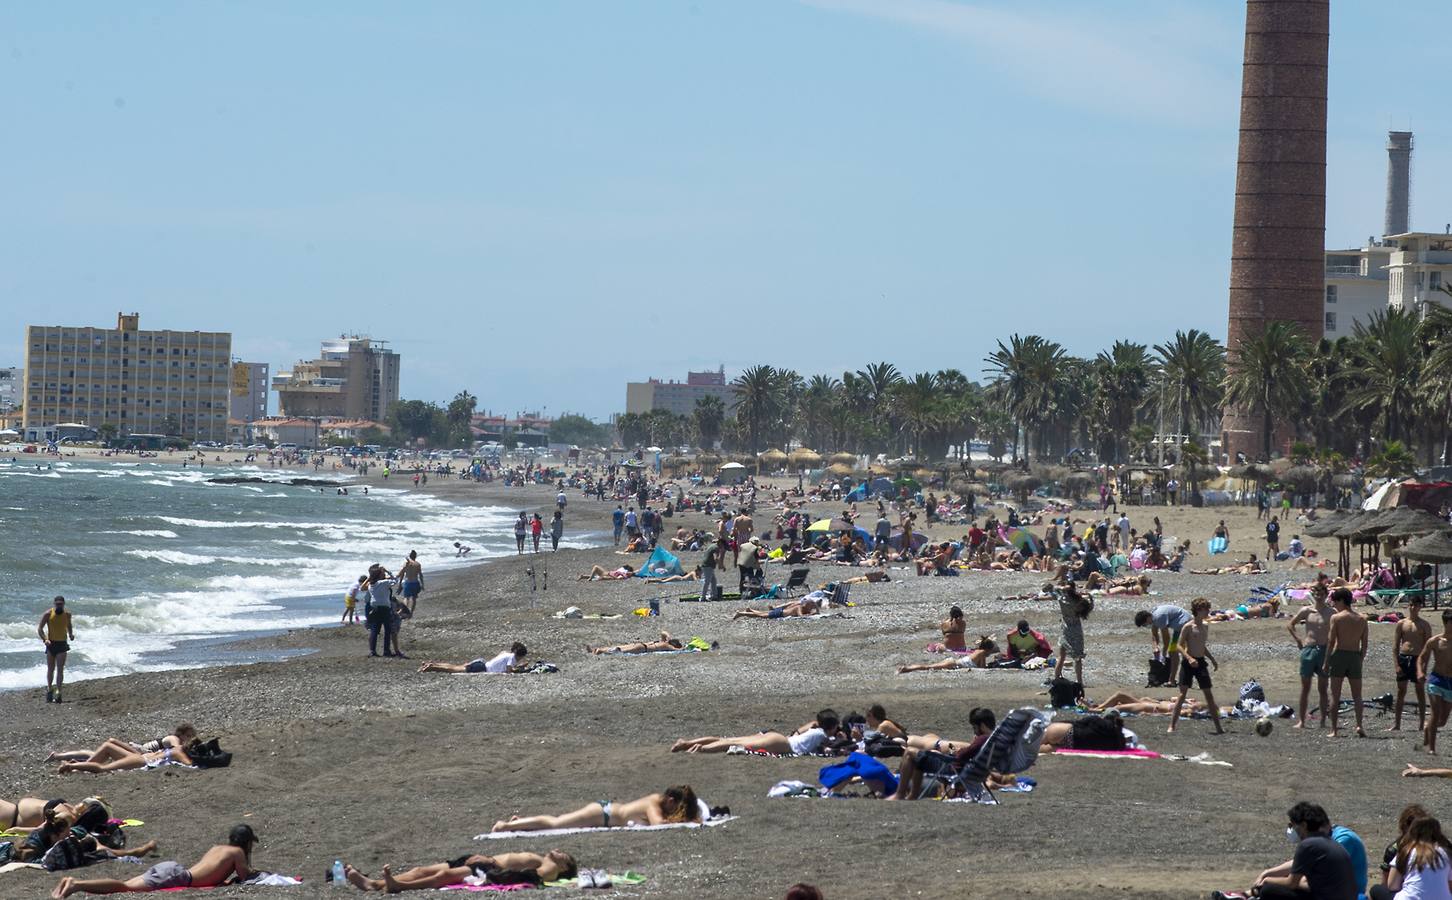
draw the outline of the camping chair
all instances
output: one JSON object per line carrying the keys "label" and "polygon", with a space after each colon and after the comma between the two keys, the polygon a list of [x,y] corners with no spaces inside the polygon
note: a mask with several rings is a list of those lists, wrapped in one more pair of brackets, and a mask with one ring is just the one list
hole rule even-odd
{"label": "camping chair", "polygon": [[[957,792],[973,802],[996,803],[996,798],[986,784],[990,773],[1016,774],[1030,768],[1036,760],[1043,734],[1050,717],[1038,709],[1025,707],[1013,710],[996,727],[974,758],[962,770],[952,769],[953,759],[944,754],[927,751],[919,755],[918,762],[923,772],[923,790],[918,799],[931,795],[933,791]],[[941,757],[946,760],[953,774],[945,779],[942,774],[942,760],[922,759],[926,755]]]}
{"label": "camping chair", "polygon": [[788,580],[783,587],[783,591],[786,596],[792,596],[797,588],[805,587],[810,572],[810,568],[796,568],[791,571]]}
{"label": "camping chair", "polygon": [[743,601],[747,601],[761,597],[767,592],[764,583],[764,577],[760,569],[748,572],[749,574],[744,571],[740,584],[740,596]]}
{"label": "camping chair", "polygon": [[849,595],[851,584],[838,582],[835,587],[828,597],[825,606],[827,607],[842,606],[844,607],[849,605]]}

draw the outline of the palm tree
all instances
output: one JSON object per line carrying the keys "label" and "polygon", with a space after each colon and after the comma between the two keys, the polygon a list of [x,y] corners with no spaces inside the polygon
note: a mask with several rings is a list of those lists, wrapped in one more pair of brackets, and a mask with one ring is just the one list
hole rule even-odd
{"label": "palm tree", "polygon": [[720,438],[726,414],[725,404],[721,397],[707,394],[696,401],[693,412],[694,424],[702,449],[711,449]]}
{"label": "palm tree", "polygon": [[[999,340],[997,350],[985,358],[986,370],[995,376],[995,386],[1016,423],[1015,431],[1024,431],[1024,438],[1050,420],[1061,366],[1067,356],[1062,346],[1037,335],[1023,336],[1017,334],[1010,336],[1008,346]],[[1024,458],[1029,457],[1025,446]]]}
{"label": "palm tree", "polygon": [[1225,403],[1262,415],[1264,455],[1269,460],[1272,449],[1274,420],[1289,418],[1296,410],[1308,386],[1306,365],[1310,355],[1310,346],[1301,330],[1294,323],[1275,321],[1267,324],[1262,332],[1239,341],[1224,384]]}
{"label": "palm tree", "polygon": [[1176,434],[1187,434],[1187,423],[1193,423],[1197,432],[1203,430],[1203,425],[1220,409],[1225,367],[1224,348],[1209,335],[1197,329],[1176,332],[1172,340],[1155,346],[1156,360],[1165,393],[1174,403]]}
{"label": "palm tree", "polygon": [[938,385],[936,376],[931,373],[920,373],[911,379],[898,382],[893,389],[894,405],[899,412],[903,431],[911,435],[910,450],[921,459],[924,436],[939,424],[938,409]]}
{"label": "palm tree", "polygon": [[806,384],[801,400],[801,435],[808,446],[819,449],[825,447],[824,438],[831,419],[833,406],[839,401],[841,382],[830,376],[818,374],[811,377]]}
{"label": "palm tree", "polygon": [[1350,344],[1351,354],[1345,373],[1344,410],[1373,413],[1381,428],[1383,438],[1388,441],[1398,440],[1410,433],[1409,423],[1415,398],[1424,370],[1424,360],[1416,314],[1395,308],[1375,312],[1365,324],[1358,322],[1355,326]]}
{"label": "palm tree", "polygon": [[1124,459],[1120,451],[1134,422],[1135,411],[1143,402],[1153,367],[1145,345],[1122,340],[1115,342],[1109,351],[1101,352],[1094,361],[1092,369],[1098,406],[1103,411],[1106,428],[1106,445],[1110,451],[1108,461],[1118,463]]}
{"label": "palm tree", "polygon": [[[1423,365],[1422,380],[1423,397],[1434,414],[1428,416],[1429,422],[1436,424],[1441,432],[1441,460],[1445,464],[1449,457],[1449,444],[1452,440],[1452,430],[1447,425],[1452,419],[1452,309],[1440,303],[1429,303],[1422,325],[1424,344],[1428,348]],[[1444,286],[1443,290],[1452,296],[1452,286]]]}
{"label": "palm tree", "polygon": [[747,369],[731,383],[737,398],[737,419],[745,419],[748,448],[753,455],[761,450],[760,437],[765,426],[770,423],[781,407],[782,399],[782,382],[776,369],[768,365],[758,365]]}

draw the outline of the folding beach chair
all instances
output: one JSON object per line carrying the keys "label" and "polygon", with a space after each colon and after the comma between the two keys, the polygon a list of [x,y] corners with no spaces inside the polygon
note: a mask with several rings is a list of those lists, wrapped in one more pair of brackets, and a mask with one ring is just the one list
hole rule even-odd
{"label": "folding beach chair", "polygon": [[796,568],[791,571],[788,580],[783,587],[783,591],[786,596],[792,596],[797,589],[805,586],[810,572],[810,568]]}
{"label": "folding beach chair", "polygon": [[849,595],[851,585],[846,583],[837,583],[827,599],[826,607],[833,607],[840,606],[844,607],[849,605]]}
{"label": "folding beach chair", "polygon": [[975,757],[961,770],[954,768],[952,757],[930,751],[920,752],[917,762],[924,773],[921,799],[942,790],[946,793],[956,793],[976,802],[997,802],[986,782],[990,773],[1016,774],[1030,769],[1036,760],[1043,734],[1050,717],[1040,710],[1026,707],[1013,710],[996,727]]}

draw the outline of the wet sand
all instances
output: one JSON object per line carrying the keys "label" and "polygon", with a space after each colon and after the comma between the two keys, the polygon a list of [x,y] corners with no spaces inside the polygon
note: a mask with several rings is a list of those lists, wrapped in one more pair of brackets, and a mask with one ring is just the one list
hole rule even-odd
{"label": "wet sand", "polygon": [[[1270,738],[1258,738],[1250,723],[1227,723],[1228,735],[1213,736],[1208,722],[1190,721],[1167,737],[1164,717],[1138,717],[1128,723],[1153,750],[1179,754],[1211,753],[1234,769],[1181,762],[1040,758],[1034,794],[1002,796],[1003,805],[766,799],[767,788],[782,778],[814,782],[821,759],[770,759],[668,753],[676,737],[793,729],[826,705],[845,713],[879,702],[911,730],[964,738],[971,706],[1044,705],[1044,673],[1008,671],[895,674],[894,665],[935,659],[922,651],[951,603],[966,609],[970,633],[1000,636],[1024,614],[1054,642],[1060,632],[1056,607],[995,599],[1034,588],[1043,575],[1010,573],[927,579],[896,569],[890,584],[854,586],[847,619],[731,622],[736,604],[666,603],[659,619],[632,616],[650,597],[686,594],[692,586],[577,581],[578,573],[628,560],[607,548],[506,559],[433,578],[402,638],[409,660],[368,659],[362,626],[295,631],[248,644],[259,648],[316,651],[284,662],[126,676],[69,685],[62,706],[45,705],[40,690],[0,694],[0,790],[11,796],[107,796],[120,814],[147,820],[132,840],[158,839],[165,857],[189,862],[237,822],[252,823],[264,841],[254,860],[261,868],[305,877],[303,888],[225,889],[207,896],[302,897],[342,895],[321,882],[334,857],[372,874],[467,853],[562,847],[590,867],[642,871],[650,880],[616,893],[639,897],[776,898],[798,879],[817,883],[830,899],[927,896],[1194,897],[1216,888],[1245,888],[1258,870],[1289,857],[1283,811],[1300,798],[1314,800],[1363,836],[1375,862],[1407,801],[1446,809],[1452,782],[1398,778],[1406,761],[1422,761],[1411,730],[1388,735],[1390,717],[1368,712],[1369,738],[1334,740],[1278,722]],[[679,783],[690,783],[710,805],[728,805],[740,820],[697,833],[608,834],[478,843],[469,838],[512,814],[559,813],[598,799],[626,800]],[[1276,585],[1290,577],[1281,564],[1267,577],[1156,575],[1152,598],[1102,598],[1087,624],[1086,681],[1091,698],[1143,685],[1150,635],[1131,626],[1135,609],[1202,596],[1232,607],[1255,585]],[[42,760],[49,749],[94,745],[107,736],[151,738],[187,720],[237,754],[231,769],[59,776]],[[1244,680],[1259,679],[1272,703],[1295,703],[1295,654],[1282,620],[1213,625],[1217,701],[1231,703]],[[1158,510],[1169,534],[1193,539],[1192,566],[1205,565],[1204,542],[1218,517],[1229,521],[1235,560],[1265,547],[1252,509]],[[466,660],[503,651],[515,639],[564,671],[540,677],[416,674],[421,659]],[[586,655],[582,645],[652,638],[660,628],[721,642],[718,652],[640,658]],[[432,480],[427,489],[457,500],[545,511],[553,506],[553,490]],[[1393,691],[1389,625],[1373,625],[1365,694]],[[609,504],[570,493],[569,531],[608,530]],[[42,897],[57,877],[31,871],[0,875],[0,897]],[[569,606],[624,616],[611,620],[555,620],[549,614]],[[82,877],[131,877],[140,867],[107,862],[77,873]],[[817,564],[813,584],[840,577],[844,569]],[[1145,528],[1152,512],[1130,507],[1131,520]],[[524,570],[531,565],[540,576],[533,594]],[[704,523],[698,513],[671,522]]]}

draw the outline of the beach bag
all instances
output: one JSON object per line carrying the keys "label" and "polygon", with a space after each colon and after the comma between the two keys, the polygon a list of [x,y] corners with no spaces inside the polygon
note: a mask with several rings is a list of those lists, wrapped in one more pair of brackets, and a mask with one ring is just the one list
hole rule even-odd
{"label": "beach bag", "polygon": [[78,868],[85,865],[90,861],[86,852],[81,846],[76,837],[72,834],[55,843],[44,855],[40,861],[40,865],[46,870],[52,872]]}
{"label": "beach bag", "polygon": [[1170,669],[1168,660],[1157,657],[1152,657],[1149,662],[1146,687],[1159,687],[1170,683],[1169,673]]}
{"label": "beach bag", "polygon": [[1241,686],[1238,699],[1242,702],[1250,701],[1267,702],[1263,688],[1256,680],[1250,680]]}
{"label": "beach bag", "polygon": [[894,741],[887,735],[878,732],[864,742],[862,752],[873,758],[885,758],[900,757],[904,755],[904,746]]}
{"label": "beach bag", "polygon": [[218,739],[213,739],[204,743],[199,739],[193,742],[187,750],[187,754],[198,768],[224,768],[230,766],[232,759],[232,753],[221,750]]}
{"label": "beach bag", "polygon": [[1057,676],[1050,684],[1049,691],[1051,705],[1055,708],[1070,707],[1075,706],[1084,695],[1082,683]]}

